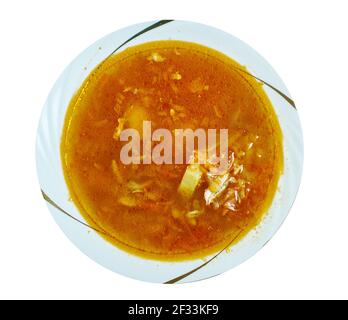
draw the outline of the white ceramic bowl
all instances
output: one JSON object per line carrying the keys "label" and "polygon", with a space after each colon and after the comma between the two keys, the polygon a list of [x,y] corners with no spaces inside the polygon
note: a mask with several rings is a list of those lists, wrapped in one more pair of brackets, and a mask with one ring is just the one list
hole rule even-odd
{"label": "white ceramic bowl", "polygon": [[[118,273],[141,280],[164,283],[179,283],[195,281],[211,277],[230,269],[252,256],[267,243],[283,222],[289,211],[295,198],[300,182],[303,160],[303,145],[301,129],[297,111],[283,82],[270,65],[255,51],[245,43],[227,33],[205,25],[183,21],[162,21],[137,24],[112,33],[99,40],[85,50],[66,68],[53,87],[44,106],[38,129],[36,151],[37,168],[40,184],[47,200],[49,209],[55,220],[66,235],[81,251],[100,264]],[[199,43],[217,50],[229,56],[246,67],[250,73],[265,83],[264,89],[272,102],[279,119],[284,139],[284,173],[279,181],[279,187],[270,209],[256,229],[251,231],[228,251],[222,251],[217,257],[211,256],[204,261],[200,259],[181,262],[162,262],[143,259],[120,250],[106,241],[87,225],[82,223],[84,219],[69,198],[69,192],[64,179],[60,157],[60,141],[66,110],[73,95],[94,67],[108,57],[117,47],[119,52],[130,46],[154,40],[183,40]]]}

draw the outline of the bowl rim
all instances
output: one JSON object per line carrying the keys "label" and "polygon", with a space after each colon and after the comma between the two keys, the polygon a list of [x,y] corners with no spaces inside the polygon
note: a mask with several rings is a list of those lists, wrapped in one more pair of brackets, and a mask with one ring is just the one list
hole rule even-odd
{"label": "bowl rim", "polygon": [[[291,209],[300,185],[303,163],[303,142],[301,126],[295,105],[285,85],[273,68],[252,48],[234,36],[209,26],[193,22],[177,20],[161,20],[136,24],[111,33],[98,40],[77,56],[62,73],[51,90],[43,109],[37,133],[36,148],[36,160],[39,182],[49,209],[56,222],[71,241],[83,252],[93,260],[113,271],[140,280],[164,283],[182,283],[206,279],[226,271],[238,265],[258,252],[273,236],[282,224]],[[87,226],[82,224],[77,224],[75,220],[85,221],[75,206],[68,202],[69,197],[64,177],[56,178],[56,174],[63,175],[60,161],[60,138],[66,110],[72,96],[92,69],[111,54],[115,53],[115,43],[121,43],[116,50],[123,50],[130,46],[156,40],[175,40],[194,38],[190,41],[208,46],[225,54],[247,67],[251,74],[265,84],[265,90],[275,109],[283,132],[284,144],[284,173],[295,170],[284,186],[291,184],[290,194],[284,201],[284,193],[281,198],[276,194],[272,206],[286,203],[271,222],[267,221],[270,214],[266,215],[247,243],[243,240],[250,234],[245,236],[228,253],[224,251],[208,256],[206,262],[201,259],[173,262],[150,260],[129,254],[110,244]],[[261,223],[272,227],[260,232]],[[59,186],[60,190],[56,191],[55,186]],[[112,254],[112,250],[117,251],[116,255]],[[143,267],[138,267],[140,261]],[[287,135],[285,138],[284,128]],[[57,151],[59,158],[57,162]],[[121,261],[123,266],[119,267]]]}

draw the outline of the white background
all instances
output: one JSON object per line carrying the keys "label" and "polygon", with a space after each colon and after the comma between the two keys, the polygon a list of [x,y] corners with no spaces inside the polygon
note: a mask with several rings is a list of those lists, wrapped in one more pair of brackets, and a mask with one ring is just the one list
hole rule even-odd
{"label": "white background", "polygon": [[[346,0],[314,1],[243,0],[237,1],[140,0],[114,1],[39,1],[2,1],[0,5],[0,137],[1,145],[0,170],[0,298],[69,298],[152,299],[219,299],[348,298],[348,177],[347,173],[348,159],[347,147],[348,127],[348,4]],[[297,199],[286,221],[271,242],[256,255],[238,267],[217,277],[190,284],[171,286],[145,283],[114,274],[95,263],[73,246],[60,230],[49,213],[41,196],[35,169],[35,136],[41,109],[53,84],[66,65],[86,47],[106,34],[130,24],[164,18],[184,19],[208,24],[233,34],[248,43],[270,62],[285,82],[298,106],[304,134],[305,150],[305,164],[302,182]]]}

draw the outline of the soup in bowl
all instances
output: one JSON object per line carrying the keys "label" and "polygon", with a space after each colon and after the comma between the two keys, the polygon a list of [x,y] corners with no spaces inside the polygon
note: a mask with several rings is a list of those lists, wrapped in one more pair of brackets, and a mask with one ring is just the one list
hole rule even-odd
{"label": "soup in bowl", "polygon": [[114,32],[95,42],[70,63],[57,80],[46,101],[41,117],[37,135],[36,153],[37,169],[41,188],[49,209],[56,222],[71,241],[83,252],[95,261],[113,271],[136,279],[164,283],[181,283],[205,279],[226,271],[248,259],[268,242],[284,221],[295,199],[300,182],[303,158],[302,134],[297,110],[284,83],[267,61],[245,43],[229,34],[211,27],[191,22],[162,20],[134,25]]}
{"label": "soup in bowl", "polygon": [[231,58],[209,47],[186,41],[165,40],[147,42],[139,45],[131,46],[119,53],[110,55],[93,69],[72,99],[66,112],[60,150],[64,174],[71,198],[85,220],[109,242],[122,250],[140,257],[157,260],[178,261],[202,258],[235,244],[260,222],[273,201],[284,164],[282,131],[273,106],[263,88],[263,83],[249,73],[247,69]]}

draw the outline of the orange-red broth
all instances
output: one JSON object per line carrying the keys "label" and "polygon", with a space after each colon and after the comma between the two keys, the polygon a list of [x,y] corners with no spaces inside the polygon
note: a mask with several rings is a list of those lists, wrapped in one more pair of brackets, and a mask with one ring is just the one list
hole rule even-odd
{"label": "orange-red broth", "polygon": [[[119,248],[143,257],[162,260],[181,260],[202,257],[223,248],[236,237],[235,242],[257,225],[272,202],[283,165],[282,134],[275,112],[260,83],[247,73],[245,68],[226,56],[212,49],[196,44],[177,41],[158,41],[131,47],[118,54],[111,56],[92,71],[71,101],[66,116],[61,145],[61,153],[65,177],[73,200],[88,223],[108,234],[105,238]],[[228,128],[230,148],[239,169],[231,172],[237,182],[229,184],[230,193],[240,192],[239,198],[233,211],[221,206],[216,208],[212,205],[207,205],[203,195],[209,183],[203,177],[192,195],[188,199],[177,191],[187,169],[187,164],[175,165],[137,164],[123,165],[120,159],[120,150],[125,143],[115,137],[120,119],[125,119],[124,128],[132,127],[141,130],[143,120],[151,120],[153,129],[166,128],[172,131],[176,128]],[[200,214],[186,215],[194,210]]]}

